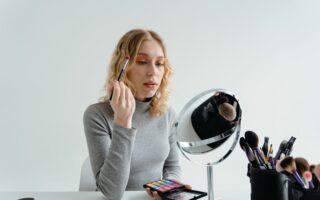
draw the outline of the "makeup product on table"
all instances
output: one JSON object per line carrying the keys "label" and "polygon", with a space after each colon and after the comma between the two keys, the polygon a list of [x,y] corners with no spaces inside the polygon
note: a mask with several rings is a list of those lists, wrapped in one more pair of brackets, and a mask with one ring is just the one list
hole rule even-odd
{"label": "makeup product on table", "polygon": [[153,191],[157,191],[160,196],[164,199],[169,200],[178,200],[176,199],[183,200],[191,200],[198,199],[207,195],[207,193],[205,192],[188,189],[182,184],[174,181],[172,180],[164,179],[162,180],[156,181],[148,183],[143,185],[144,188],[149,188]]}

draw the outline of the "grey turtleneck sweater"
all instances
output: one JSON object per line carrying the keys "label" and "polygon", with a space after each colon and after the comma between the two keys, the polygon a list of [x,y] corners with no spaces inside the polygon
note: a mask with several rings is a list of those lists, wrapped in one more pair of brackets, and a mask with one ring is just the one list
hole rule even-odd
{"label": "grey turtleneck sweater", "polygon": [[173,130],[175,116],[172,109],[158,117],[152,117],[148,110],[151,102],[142,102],[136,101],[136,108],[132,122],[132,129],[128,129],[115,124],[113,124],[113,112],[109,103],[97,103],[89,106],[84,114],[84,128],[92,167],[98,189],[110,200],[121,198],[125,190],[143,190],[142,184],[163,178],[180,180],[179,154],[176,142],[176,136]]}

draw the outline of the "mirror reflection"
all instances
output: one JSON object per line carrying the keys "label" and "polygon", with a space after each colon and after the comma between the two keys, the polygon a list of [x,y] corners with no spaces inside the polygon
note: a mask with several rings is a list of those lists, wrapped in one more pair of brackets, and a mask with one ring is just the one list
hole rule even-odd
{"label": "mirror reflection", "polygon": [[[190,100],[182,110],[181,114],[179,116],[176,124],[178,139],[178,144],[183,154],[190,160],[190,155],[196,155],[200,156],[213,151],[215,155],[216,162],[220,162],[228,156],[232,151],[239,137],[241,117],[241,109],[238,101],[233,93],[220,89],[211,89],[200,94]],[[212,163],[212,160],[200,159],[205,160],[205,164]]]}

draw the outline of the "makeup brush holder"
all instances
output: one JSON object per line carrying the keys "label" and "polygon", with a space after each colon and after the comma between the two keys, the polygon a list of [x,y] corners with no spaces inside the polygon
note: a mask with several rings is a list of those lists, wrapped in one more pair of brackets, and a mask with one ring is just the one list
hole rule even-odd
{"label": "makeup brush holder", "polygon": [[248,169],[248,174],[246,174],[250,177],[251,189],[251,200],[320,200],[320,192],[315,190],[298,189],[293,187],[292,183],[288,177],[284,174],[278,172],[274,170],[263,170],[252,167],[249,164]]}

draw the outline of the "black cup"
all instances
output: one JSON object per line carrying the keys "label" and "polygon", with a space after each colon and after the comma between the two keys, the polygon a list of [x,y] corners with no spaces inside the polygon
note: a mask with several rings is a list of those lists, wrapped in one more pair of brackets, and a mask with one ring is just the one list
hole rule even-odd
{"label": "black cup", "polygon": [[307,190],[303,191],[303,197],[299,200],[319,200],[320,198],[320,191],[310,190]]}
{"label": "black cup", "polygon": [[316,190],[298,188],[292,184],[291,180],[284,174],[278,172],[274,170],[263,170],[252,167],[249,164],[248,169],[248,174],[246,174],[250,177],[251,189],[251,200],[320,200],[320,191]]}
{"label": "black cup", "polygon": [[292,199],[289,192],[290,182],[290,181],[286,175],[279,173],[274,170],[262,170],[251,167],[250,170],[251,193],[251,200],[290,200]]}

